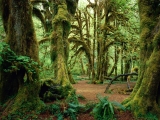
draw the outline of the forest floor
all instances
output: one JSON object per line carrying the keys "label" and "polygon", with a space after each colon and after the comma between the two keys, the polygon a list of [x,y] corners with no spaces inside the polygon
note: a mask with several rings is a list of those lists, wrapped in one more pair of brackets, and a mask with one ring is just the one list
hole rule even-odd
{"label": "forest floor", "polygon": [[[109,101],[115,101],[120,103],[129,96],[131,92],[130,91],[126,92],[127,88],[127,84],[128,83],[124,82],[117,81],[112,84],[111,85],[107,93],[104,93],[105,90],[108,85],[106,81],[105,84],[90,84],[90,81],[88,80],[80,80],[82,81],[77,81],[77,83],[72,85],[75,88],[77,96],[80,96],[86,99],[80,99],[78,99],[80,103],[86,105],[84,104],[91,103],[98,103],[99,99],[96,97],[99,95],[103,97],[107,96]],[[134,119],[133,114],[129,111],[123,111],[115,110],[115,118],[116,116],[117,120],[137,120],[135,119]],[[77,117],[77,120],[95,120],[93,116],[91,115],[90,111],[83,113],[79,113]],[[40,119],[38,120],[51,120],[48,118],[52,118],[52,120],[56,120],[58,119],[49,113],[47,111],[46,113],[39,115],[38,119],[39,117]],[[130,85],[132,89],[134,87],[136,82],[134,81],[132,81]],[[67,118],[66,118],[63,120],[71,120]],[[1,112],[1,108],[0,110]]]}
{"label": "forest floor", "polygon": [[[102,97],[108,96],[108,100],[111,101],[115,101],[121,103],[125,98],[129,97],[130,92],[124,92],[127,90],[127,86],[126,82],[117,82],[111,85],[108,91],[109,91],[108,93],[104,93],[105,90],[107,85],[109,84],[105,83],[107,84],[90,84],[89,81],[85,80],[81,80],[83,81],[79,81],[75,84],[73,86],[76,90],[76,94],[82,96],[86,98],[83,100],[79,99],[79,101],[81,104],[85,104],[89,102],[98,102],[98,100],[97,95],[104,96]],[[115,111],[115,113],[117,120],[135,120],[132,113],[129,111],[123,111],[125,112],[119,111]],[[94,120],[93,116],[90,115],[90,113],[84,113],[86,114],[81,114],[78,116],[78,120]],[[130,86],[131,86],[132,89],[135,85],[135,82],[131,82]]]}

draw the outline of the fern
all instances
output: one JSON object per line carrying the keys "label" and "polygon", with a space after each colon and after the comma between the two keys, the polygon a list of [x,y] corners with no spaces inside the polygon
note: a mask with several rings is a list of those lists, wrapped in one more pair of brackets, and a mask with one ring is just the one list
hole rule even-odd
{"label": "fern", "polygon": [[112,104],[115,108],[120,109],[124,111],[127,109],[121,104],[115,101],[111,101]]}
{"label": "fern", "polygon": [[154,114],[149,112],[149,114],[148,112],[145,116],[139,115],[138,119],[139,118],[140,119],[144,118],[142,119],[149,120],[159,120],[157,116],[157,115]]}
{"label": "fern", "polygon": [[120,104],[121,103],[115,102],[110,102],[108,99],[108,97],[104,97],[98,96],[99,102],[94,108],[92,112],[95,119],[98,120],[111,120],[109,119],[113,120],[115,119],[114,116],[114,106],[115,106],[123,110],[125,110],[125,107]]}
{"label": "fern", "polygon": [[77,114],[81,109],[84,109],[84,106],[80,104],[70,103],[68,103],[68,107],[64,112],[65,117],[66,116],[70,116],[70,119],[72,120],[76,120]]}
{"label": "fern", "polygon": [[94,102],[89,102],[85,105],[85,109],[84,112],[93,110],[93,109],[96,105],[96,103]]}
{"label": "fern", "polygon": [[55,115],[55,114],[60,112],[60,105],[58,104],[51,104],[49,107],[49,111],[50,113]]}

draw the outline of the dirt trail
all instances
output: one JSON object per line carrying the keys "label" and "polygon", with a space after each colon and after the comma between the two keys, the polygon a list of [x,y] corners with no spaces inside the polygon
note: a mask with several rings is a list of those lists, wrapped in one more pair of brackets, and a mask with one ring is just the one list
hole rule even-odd
{"label": "dirt trail", "polygon": [[[127,94],[126,96],[125,92],[123,95],[123,91],[127,89],[127,84],[125,83],[120,83],[112,84],[109,89],[110,93],[104,93],[104,92],[106,88],[107,84],[89,84],[87,80],[82,80],[84,81],[77,81],[79,82],[75,84],[72,86],[76,89],[76,93],[85,97],[87,99],[85,100],[79,101],[84,104],[88,102],[89,101],[94,101],[92,102],[98,101],[97,95],[100,94],[102,96],[108,96],[110,101],[114,101],[121,102],[130,95]],[[131,82],[131,86],[132,88],[135,84],[135,82]]]}

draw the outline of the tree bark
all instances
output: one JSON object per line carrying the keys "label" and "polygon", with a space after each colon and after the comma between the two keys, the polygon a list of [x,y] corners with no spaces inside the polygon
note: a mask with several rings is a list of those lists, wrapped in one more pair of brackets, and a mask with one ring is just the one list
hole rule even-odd
{"label": "tree bark", "polygon": [[[12,72],[7,72],[9,73],[4,72],[4,68],[7,66],[11,66],[12,65],[7,63],[9,62],[5,62],[1,64],[0,79],[0,102],[4,103],[4,102],[8,100],[9,98],[14,96],[12,104],[9,104],[6,108],[4,113],[12,114],[16,114],[18,112],[22,113],[31,110],[35,111],[41,108],[43,104],[42,103],[39,98],[39,92],[40,86],[38,68],[31,68],[35,70],[35,72],[30,75],[27,72],[26,68],[23,66],[20,67],[19,70]],[[39,62],[38,51],[38,44],[37,42],[33,24],[32,17],[32,8],[30,2],[25,0],[11,0],[9,1],[3,0],[3,5],[8,6],[3,8],[8,10],[7,18],[5,18],[7,26],[6,30],[7,32],[6,42],[10,45],[11,50],[16,53],[17,56],[21,56],[21,55],[30,57],[32,59],[36,62]],[[24,81],[25,73],[27,77],[27,81],[25,83]],[[23,109],[25,108],[22,106],[27,106],[27,108]],[[29,79],[31,78],[32,80]]]}
{"label": "tree bark", "polygon": [[[62,86],[64,88],[64,92],[66,92],[66,96],[68,94],[69,96],[69,93],[73,88],[69,79],[70,78],[68,74],[67,62],[69,53],[69,46],[68,39],[67,39],[69,34],[70,28],[70,19],[71,15],[69,13],[67,9],[67,5],[65,1],[61,2],[63,3],[57,4],[57,8],[58,10],[53,20],[53,27],[54,29],[51,38],[51,55],[53,63],[55,67],[55,76],[56,80],[55,83]],[[68,88],[70,89],[65,89]]]}
{"label": "tree bark", "polygon": [[143,0],[139,0],[138,4],[139,4],[140,24],[140,51],[140,70],[137,83],[130,97],[123,102],[124,105],[131,108],[131,109],[134,113],[136,117],[146,115],[147,113],[151,113],[156,114],[160,119],[160,113],[159,102],[157,101],[160,97],[159,92],[160,81],[159,79],[160,67],[159,63],[160,59],[160,43],[159,45],[160,37],[160,21],[158,17],[159,17],[160,9],[158,5],[159,4],[157,0],[147,0],[149,1]]}

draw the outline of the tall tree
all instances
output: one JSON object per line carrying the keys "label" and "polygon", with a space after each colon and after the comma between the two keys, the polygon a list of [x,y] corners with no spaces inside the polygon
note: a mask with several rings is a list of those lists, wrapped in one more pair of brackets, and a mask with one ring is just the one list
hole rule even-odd
{"label": "tall tree", "polygon": [[[11,51],[10,51],[4,47],[3,53],[7,53],[2,56],[3,60],[3,61],[0,67],[0,102],[3,103],[7,101],[10,97],[13,97],[12,101],[7,107],[5,111],[5,112],[8,111],[10,113],[23,112],[35,110],[39,108],[41,108],[41,102],[39,98],[39,90],[40,86],[38,69],[36,65],[31,66],[33,65],[29,64],[31,63],[35,64],[39,62],[38,51],[38,46],[34,29],[32,18],[32,7],[30,1],[26,0],[1,0],[2,4],[1,3],[2,12],[2,16],[7,37],[6,36],[6,41],[10,46]],[[8,72],[4,71],[4,69],[11,68],[15,67],[14,68],[16,69],[12,69]],[[28,106],[25,109],[24,106]],[[24,56],[29,56],[27,57]]]}
{"label": "tall tree", "polygon": [[124,101],[123,104],[130,108],[134,112],[135,116],[142,116],[148,113],[150,113],[157,114],[160,119],[160,107],[159,109],[160,101],[160,78],[159,80],[160,67],[159,63],[160,59],[160,21],[159,17],[160,13],[160,8],[159,4],[160,4],[158,0],[139,0],[138,2],[139,6],[140,24],[140,67],[139,65],[140,69],[138,80],[133,92],[132,93],[129,98]]}
{"label": "tall tree", "polygon": [[67,63],[69,52],[69,48],[68,37],[71,25],[71,15],[74,15],[76,10],[77,4],[78,1],[76,0],[75,1],[69,0],[58,0],[60,1],[55,0],[54,3],[54,10],[53,25],[53,31],[51,35],[51,58],[55,67],[55,74],[56,84],[58,84],[62,86],[64,91],[62,92],[68,92],[71,90],[67,91],[66,88],[66,87],[72,89],[72,86],[70,81],[69,78]]}

